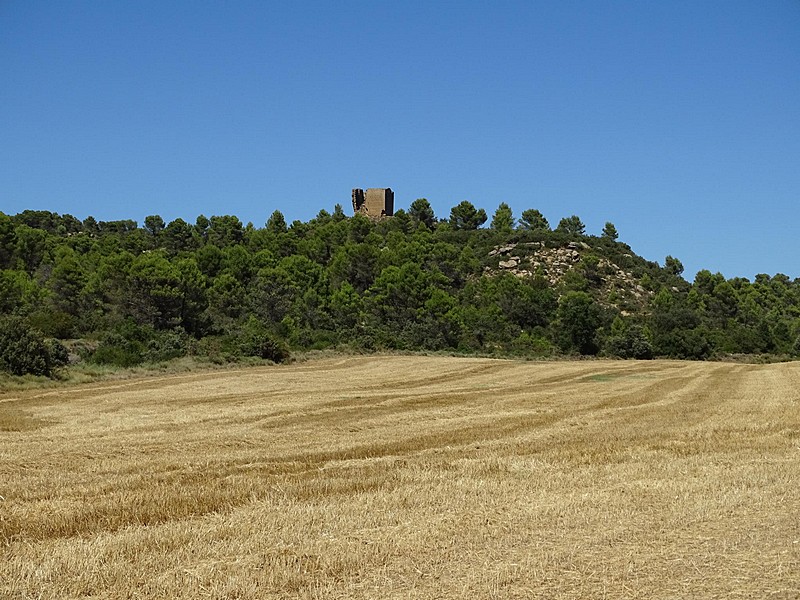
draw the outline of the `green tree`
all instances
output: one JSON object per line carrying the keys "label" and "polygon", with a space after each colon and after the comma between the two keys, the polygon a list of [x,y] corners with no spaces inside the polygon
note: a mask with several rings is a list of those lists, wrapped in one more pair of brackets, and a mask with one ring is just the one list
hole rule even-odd
{"label": "green tree", "polygon": [[25,225],[31,228],[41,230],[50,234],[58,234],[59,230],[63,228],[63,220],[58,214],[48,211],[27,209],[16,215],[14,219],[16,226]]}
{"label": "green tree", "polygon": [[380,250],[373,245],[366,243],[356,244],[350,242],[337,249],[330,262],[328,269],[331,282],[335,287],[346,281],[351,284],[357,292],[362,293],[371,286],[379,272],[379,260],[381,256]]}
{"label": "green tree", "polygon": [[193,251],[196,246],[194,235],[195,231],[192,226],[181,218],[176,218],[167,225],[163,230],[161,237],[163,247],[173,254],[181,252]]}
{"label": "green tree", "polygon": [[365,242],[367,238],[374,230],[374,222],[364,215],[360,213],[356,213],[352,218],[348,220],[349,230],[349,239],[354,242],[359,243]]}
{"label": "green tree", "polygon": [[246,356],[253,356],[279,363],[284,362],[290,358],[290,353],[286,345],[277,339],[266,325],[254,317],[250,317],[243,325],[237,337],[241,353]]}
{"label": "green tree", "polygon": [[274,268],[269,267],[261,269],[257,274],[248,290],[248,305],[252,314],[265,323],[269,323],[275,326],[290,314],[291,309],[301,293],[294,284],[292,277],[285,269],[279,266]]}
{"label": "green tree", "polygon": [[615,241],[618,239],[618,233],[616,228],[612,222],[606,222],[602,231],[601,237],[606,240]]}
{"label": "green tree", "polygon": [[67,361],[67,350],[59,343],[45,340],[41,333],[30,327],[22,318],[14,316],[1,316],[0,321],[0,370],[4,371],[13,375],[24,375],[28,374],[50,376],[57,367],[65,365]]}
{"label": "green tree", "polygon": [[463,333],[457,299],[446,291],[438,288],[433,288],[430,293],[430,297],[425,301],[420,343],[423,347],[435,350],[456,347]]}
{"label": "green tree", "polygon": [[657,293],[651,303],[651,313],[648,321],[652,336],[653,351],[655,355],[683,359],[705,359],[712,353],[713,349],[708,330],[701,325],[701,319],[697,310],[690,303],[690,297],[673,296],[665,289]]}
{"label": "green tree", "polygon": [[150,215],[145,217],[144,222],[145,229],[156,239],[165,228],[165,223],[163,219],[160,215]]}
{"label": "green tree", "polygon": [[254,273],[253,266],[253,257],[247,249],[242,245],[226,247],[222,252],[223,259],[222,266],[224,271],[232,274],[236,279],[244,284],[248,283]]}
{"label": "green tree", "polygon": [[0,211],[0,269],[12,267],[13,254],[16,246],[16,236],[14,224],[11,218]]}
{"label": "green tree", "polygon": [[410,205],[408,213],[412,220],[417,225],[421,224],[429,229],[433,229],[436,223],[435,213],[428,200],[424,198],[419,198]]}
{"label": "green tree", "polygon": [[490,226],[491,229],[497,232],[506,234],[511,232],[514,228],[515,222],[511,208],[507,203],[502,202],[498,207],[493,216]]}
{"label": "green tree", "polygon": [[213,279],[206,292],[207,304],[207,318],[210,328],[217,333],[225,333],[233,330],[235,324],[240,320],[246,309],[246,289],[236,278],[229,273],[223,273]]}
{"label": "green tree", "polygon": [[123,237],[137,230],[138,226],[135,220],[125,219],[127,220],[103,221],[98,222],[98,229],[101,234],[106,235],[110,235]]}
{"label": "green tree", "polygon": [[544,279],[526,278],[520,278],[508,272],[499,277],[495,278],[494,300],[509,320],[523,329],[531,330],[537,327],[547,327],[554,315],[558,305],[556,294]]}
{"label": "green tree", "polygon": [[346,220],[346,215],[341,204],[337,203],[334,208],[332,215],[332,220],[335,222],[340,222]]}
{"label": "green tree", "polygon": [[34,279],[24,271],[7,269],[9,270],[0,270],[0,314],[10,314],[16,312],[25,313],[36,304],[40,303],[43,291]]}
{"label": "green tree", "polygon": [[242,223],[236,216],[230,215],[225,215],[221,216],[212,216],[210,220],[210,226],[208,232],[208,242],[221,248],[226,246],[243,243],[244,238],[244,231]]}
{"label": "green tree", "polygon": [[680,260],[669,255],[665,258],[665,270],[669,273],[676,276],[681,276],[684,270],[684,267]]}
{"label": "green tree", "polygon": [[356,329],[363,320],[363,299],[349,282],[345,281],[331,294],[330,303],[331,312],[335,325],[341,333],[346,339],[350,339],[356,333]]}
{"label": "green tree", "polygon": [[372,317],[382,345],[397,348],[419,347],[424,337],[424,328],[425,304],[430,299],[434,289],[435,275],[423,270],[417,263],[407,263],[400,266],[389,266],[382,271],[365,295],[365,309]]}
{"label": "green tree", "polygon": [[214,278],[222,271],[224,264],[225,256],[221,249],[214,245],[207,245],[202,247],[196,252],[194,256],[197,262],[199,268],[204,275],[209,278]]}
{"label": "green tree", "polygon": [[459,313],[462,324],[462,345],[474,349],[496,349],[502,347],[504,343],[518,336],[520,332],[520,325],[511,321],[520,305],[512,297],[517,290],[517,282],[512,282],[513,275],[501,275],[497,277],[482,277],[468,281],[461,291]]}
{"label": "green tree", "polygon": [[286,233],[288,229],[283,213],[279,210],[275,210],[266,222],[266,230],[271,233],[276,234],[281,234]]}
{"label": "green tree", "polygon": [[395,231],[405,233],[411,231],[414,223],[413,221],[406,211],[402,209],[399,209],[394,212],[392,219],[384,220],[381,224],[385,229],[387,231]]}
{"label": "green tree", "polygon": [[55,262],[47,285],[51,292],[48,305],[44,307],[41,317],[48,322],[50,326],[44,326],[41,320],[37,321],[36,325],[49,335],[64,338],[69,337],[74,334],[75,326],[86,320],[80,318],[88,313],[91,307],[85,292],[87,281],[85,270],[81,264],[76,253],[70,247],[63,246],[57,249]]}
{"label": "green tree", "polygon": [[708,269],[704,269],[697,272],[693,285],[693,289],[701,296],[708,296],[712,294],[716,286],[725,282],[724,276],[720,273],[712,274]]}
{"label": "green tree", "polygon": [[208,303],[206,292],[207,281],[201,272],[194,257],[190,256],[175,261],[175,269],[177,274],[180,305],[179,310],[180,324],[186,332],[197,337],[201,337],[206,332],[207,326],[204,316]]}
{"label": "green tree", "polygon": [[629,322],[618,315],[612,323],[610,334],[605,340],[604,351],[606,355],[627,359],[651,359],[653,355],[653,348],[649,338],[641,325]]}
{"label": "green tree", "polygon": [[550,226],[547,220],[539,210],[535,209],[526,209],[521,213],[520,224],[521,229],[533,231],[550,231]]}
{"label": "green tree", "polygon": [[210,227],[211,223],[208,218],[201,214],[197,218],[194,226],[195,232],[199,238],[203,242],[207,241],[208,235],[208,231]]}
{"label": "green tree", "polygon": [[572,216],[561,219],[557,228],[556,229],[557,232],[561,232],[570,235],[581,236],[585,234],[585,226],[581,220],[577,215],[572,215]]}
{"label": "green tree", "polygon": [[449,222],[451,227],[455,230],[475,230],[485,223],[488,217],[484,209],[476,209],[474,205],[470,202],[465,200],[460,203],[451,209]]}
{"label": "green tree", "polygon": [[127,278],[128,294],[126,304],[130,315],[140,324],[148,324],[157,329],[168,329],[180,324],[184,297],[182,290],[180,271],[163,256],[155,252],[136,257],[131,265]]}
{"label": "green tree", "polygon": [[82,223],[83,231],[91,235],[95,235],[99,233],[99,225],[97,221],[92,215],[86,217]]}
{"label": "green tree", "polygon": [[581,354],[590,355],[596,354],[598,350],[597,337],[597,332],[602,323],[600,309],[589,294],[585,292],[567,292],[560,299],[557,311],[556,332],[556,341],[564,352],[577,352]]}
{"label": "green tree", "polygon": [[315,226],[325,225],[330,222],[332,218],[329,212],[323,208],[317,214],[317,216],[310,222]]}
{"label": "green tree", "polygon": [[[419,198],[408,211],[377,223],[361,215],[348,219],[340,208],[288,225],[278,210],[263,227],[243,226],[236,216],[198,217],[195,226],[178,219],[165,226],[158,215],[149,215],[140,229],[133,220],[99,222],[43,211],[26,211],[13,217],[0,213],[0,314],[22,316],[26,328],[45,338],[91,334],[101,342],[96,359],[117,364],[162,360],[197,348],[224,359],[244,353],[243,337],[261,327],[270,337],[298,348],[322,348],[338,341],[366,347],[455,348],[535,354],[551,354],[556,345],[564,352],[596,353],[600,347],[607,356],[646,358],[651,355],[701,359],[716,353],[771,353],[788,357],[800,349],[800,279],[759,274],[753,282],[700,270],[691,284],[681,279],[683,264],[668,255],[663,268],[629,253],[613,241],[617,231],[607,222],[602,240],[552,287],[542,278],[484,272],[490,250],[513,229],[514,215],[504,202],[497,207],[489,231],[465,235],[486,223],[485,213],[465,201],[452,209],[451,219],[438,222],[427,200]],[[521,241],[545,240],[548,247],[582,234],[585,228],[576,215],[561,221],[558,234],[550,234],[547,220],[535,209],[524,211],[518,227],[539,233],[519,236]],[[645,289],[657,293],[645,308],[646,297],[606,290],[612,262],[634,275]],[[615,320],[598,296],[633,314]],[[538,246],[520,250],[526,257],[539,251]],[[252,315],[258,324],[247,326]]]}
{"label": "green tree", "polygon": [[113,365],[118,367],[127,368],[141,364],[145,359],[148,339],[152,336],[152,329],[143,327],[138,324],[132,319],[128,318],[112,329],[105,331],[97,347],[91,355],[91,362],[96,364]]}
{"label": "green tree", "polygon": [[24,224],[16,227],[15,231],[16,237],[16,243],[15,254],[19,267],[32,275],[39,266],[47,253],[47,241],[48,235],[44,230],[32,228]]}
{"label": "green tree", "polygon": [[64,214],[61,219],[62,223],[58,229],[60,235],[73,235],[83,231],[83,226],[80,220],[69,214]]}

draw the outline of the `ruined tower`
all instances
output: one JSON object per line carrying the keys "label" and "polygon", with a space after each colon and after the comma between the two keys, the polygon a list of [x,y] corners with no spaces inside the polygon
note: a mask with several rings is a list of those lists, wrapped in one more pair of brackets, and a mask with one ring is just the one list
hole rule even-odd
{"label": "ruined tower", "polygon": [[393,216],[394,195],[391,188],[370,188],[365,191],[357,188],[352,190],[352,201],[354,212],[363,214],[371,218],[377,219],[386,216]]}

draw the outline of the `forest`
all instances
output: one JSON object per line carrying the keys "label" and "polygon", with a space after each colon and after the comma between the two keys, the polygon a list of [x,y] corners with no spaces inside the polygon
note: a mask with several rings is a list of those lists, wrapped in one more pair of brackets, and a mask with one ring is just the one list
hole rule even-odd
{"label": "forest", "polygon": [[579,216],[564,217],[554,228],[536,208],[517,216],[502,202],[491,217],[467,200],[452,208],[448,217],[438,217],[423,197],[390,217],[374,221],[360,214],[347,216],[340,204],[306,222],[290,222],[276,209],[260,228],[231,215],[197,217],[194,224],[179,218],[167,223],[158,215],[145,216],[142,227],[135,220],[105,221],[31,209],[12,216],[0,212],[0,372],[52,376],[75,363],[128,367],[195,355],[219,364],[252,356],[282,363],[295,352],[329,349],[345,352],[425,351],[533,358],[591,356],[638,358],[788,360],[800,356],[800,281],[781,274],[729,279],[702,269],[688,282],[678,259],[667,255],[662,265],[636,255],[619,237],[614,224],[607,222],[600,235],[588,235]]}

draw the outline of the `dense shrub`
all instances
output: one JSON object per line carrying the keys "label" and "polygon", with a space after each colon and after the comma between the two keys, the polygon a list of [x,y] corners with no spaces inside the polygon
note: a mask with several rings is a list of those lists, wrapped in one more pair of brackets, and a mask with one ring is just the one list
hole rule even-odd
{"label": "dense shrub", "polygon": [[538,336],[527,332],[523,332],[511,343],[511,349],[514,354],[525,356],[549,356],[555,354],[556,350],[550,341],[543,336]]}
{"label": "dense shrub", "polygon": [[38,310],[34,311],[28,315],[28,320],[33,327],[47,336],[62,339],[68,339],[72,337],[76,330],[76,319],[72,316],[60,310],[43,307]]}
{"label": "dense shrub", "polygon": [[173,330],[158,332],[154,332],[147,343],[147,348],[144,357],[145,361],[150,362],[162,362],[185,356],[189,353],[192,345],[192,339],[186,332],[178,328]]}
{"label": "dense shrub", "polygon": [[627,359],[649,359],[653,358],[653,347],[648,337],[643,330],[641,326],[624,324],[621,319],[617,319],[612,325],[612,333],[606,338],[604,346],[604,353],[609,356]]}
{"label": "dense shrub", "polygon": [[146,362],[161,362],[184,356],[188,353],[190,346],[190,337],[182,330],[155,331],[152,327],[139,325],[131,320],[127,320],[105,335],[94,352],[91,356],[91,361],[98,364],[103,364],[121,367],[131,367]]}
{"label": "dense shrub", "polygon": [[138,365],[144,361],[145,347],[141,341],[133,339],[129,339],[117,332],[108,332],[103,338],[91,357],[91,361],[98,364],[111,365],[119,367],[129,367]]}
{"label": "dense shrub", "polygon": [[66,366],[69,361],[69,351],[62,343],[55,339],[49,339],[45,342],[50,356],[51,368]]}
{"label": "dense shrub", "polygon": [[39,331],[30,327],[22,318],[8,316],[0,318],[0,369],[14,375],[22,375],[29,374],[51,376],[55,369],[66,364],[68,356],[66,348],[56,340],[46,340]]}
{"label": "dense shrub", "polygon": [[252,317],[243,325],[239,337],[239,350],[242,355],[258,357],[278,363],[285,362],[290,356],[289,351],[285,344],[276,339],[268,330],[263,323]]}
{"label": "dense shrub", "polygon": [[710,341],[711,337],[710,332],[701,326],[695,329],[683,330],[676,330],[659,336],[655,339],[654,348],[656,355],[681,359],[704,360],[710,357],[714,349]]}

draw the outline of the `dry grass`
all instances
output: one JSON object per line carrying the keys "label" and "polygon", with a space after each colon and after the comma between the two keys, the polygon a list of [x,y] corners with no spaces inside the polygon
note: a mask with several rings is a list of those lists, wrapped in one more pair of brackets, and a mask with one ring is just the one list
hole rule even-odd
{"label": "dry grass", "polygon": [[321,360],[295,365],[175,375],[0,394],[0,598],[800,598],[800,363],[761,365],[661,362],[536,363],[465,358],[365,357]]}

